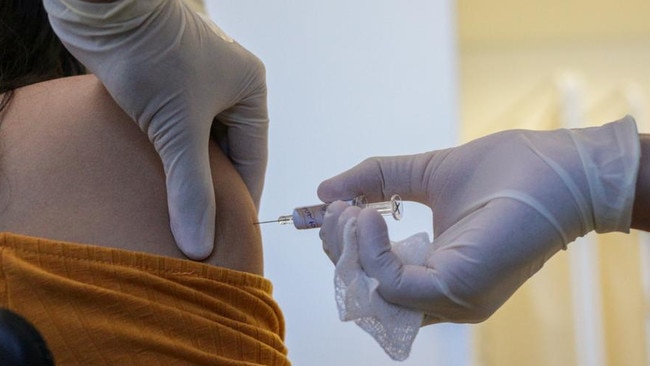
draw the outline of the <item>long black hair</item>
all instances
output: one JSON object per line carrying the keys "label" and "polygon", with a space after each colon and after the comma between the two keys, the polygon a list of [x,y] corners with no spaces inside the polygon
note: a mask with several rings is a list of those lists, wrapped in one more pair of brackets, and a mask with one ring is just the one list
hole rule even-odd
{"label": "long black hair", "polygon": [[67,51],[52,29],[43,5],[42,0],[0,0],[0,94],[5,94],[0,100],[0,112],[6,107],[12,97],[14,90],[27,85],[60,77],[85,74],[85,67]]}

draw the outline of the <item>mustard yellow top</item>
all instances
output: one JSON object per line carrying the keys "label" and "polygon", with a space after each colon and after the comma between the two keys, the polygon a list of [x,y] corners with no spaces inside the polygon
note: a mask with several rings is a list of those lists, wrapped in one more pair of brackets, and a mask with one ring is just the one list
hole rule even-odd
{"label": "mustard yellow top", "polygon": [[290,365],[284,343],[284,318],[272,296],[272,284],[264,277],[190,261],[124,250],[50,240],[0,232],[0,305],[21,314],[36,326],[44,337],[59,365]]}

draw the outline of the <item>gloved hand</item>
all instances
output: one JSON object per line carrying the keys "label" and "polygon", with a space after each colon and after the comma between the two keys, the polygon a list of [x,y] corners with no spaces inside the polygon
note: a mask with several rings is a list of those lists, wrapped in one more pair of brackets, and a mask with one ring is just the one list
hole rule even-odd
{"label": "gloved hand", "polygon": [[356,217],[356,237],[360,264],[366,274],[379,282],[378,292],[387,301],[426,313],[425,323],[443,322],[478,322],[486,319],[554,254],[578,237],[594,230],[600,233],[629,230],[639,159],[639,139],[633,118],[627,117],[621,121],[594,128],[548,131],[511,130],[487,136],[458,147],[411,156],[371,158],[348,171],[321,183],[317,193],[324,202],[365,194],[370,201],[381,201],[398,192],[404,200],[420,202],[431,207],[435,240],[424,254],[423,266],[403,263],[390,243],[384,219],[374,210],[348,206],[341,201],[329,206],[320,232],[325,251],[335,264],[342,252],[344,226]]}
{"label": "gloved hand", "polygon": [[266,99],[267,94],[264,67],[260,60],[226,35],[214,23],[192,11],[180,1],[154,0],[120,0],[110,3],[88,3],[78,0],[44,0],[53,27],[68,49],[100,79],[115,100],[138,124],[154,145],[162,160],[165,169],[171,228],[180,249],[190,258],[199,260],[208,256],[213,248],[215,217],[214,195],[208,157],[208,144],[211,133],[216,137],[245,182],[257,207],[260,201],[267,161],[268,117]]}

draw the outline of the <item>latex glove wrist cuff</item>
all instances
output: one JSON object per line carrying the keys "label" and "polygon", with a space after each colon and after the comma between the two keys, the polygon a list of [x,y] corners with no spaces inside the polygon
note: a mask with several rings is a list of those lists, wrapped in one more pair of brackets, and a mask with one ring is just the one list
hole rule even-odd
{"label": "latex glove wrist cuff", "polygon": [[589,187],[593,212],[594,228],[596,232],[603,233],[617,231],[629,233],[640,155],[640,146],[637,128],[634,120],[630,115],[620,120],[600,127],[570,130],[570,136],[574,142],[582,163]]}

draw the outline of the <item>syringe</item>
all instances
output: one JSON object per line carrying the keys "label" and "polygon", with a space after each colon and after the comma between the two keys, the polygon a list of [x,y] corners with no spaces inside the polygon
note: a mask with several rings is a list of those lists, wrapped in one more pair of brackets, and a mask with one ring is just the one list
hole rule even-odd
{"label": "syringe", "polygon": [[[309,229],[321,227],[325,213],[329,204],[321,204],[319,205],[300,207],[294,209],[292,214],[280,216],[277,220],[263,221],[254,224],[277,223],[282,225],[293,224],[296,229]],[[385,216],[390,215],[396,220],[400,220],[403,212],[401,196],[394,194],[389,201],[373,203],[368,203],[364,196],[359,196],[351,200],[347,201],[350,205],[357,206],[363,208],[372,208],[376,210],[381,214]]]}

